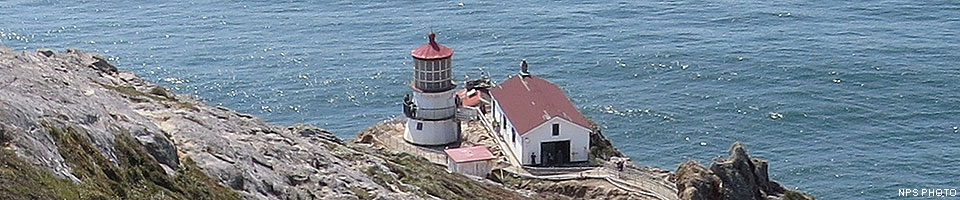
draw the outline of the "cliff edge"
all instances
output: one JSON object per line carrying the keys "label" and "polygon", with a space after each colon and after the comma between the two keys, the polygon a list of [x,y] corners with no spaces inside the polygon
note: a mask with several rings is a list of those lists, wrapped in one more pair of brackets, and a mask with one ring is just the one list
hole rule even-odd
{"label": "cliff edge", "polygon": [[[568,199],[587,198],[628,199],[674,199],[674,192],[682,199],[804,199],[808,196],[788,190],[768,179],[765,162],[749,158],[740,144],[735,144],[728,159],[715,161],[709,170],[693,162],[682,163],[675,176],[668,171],[636,167],[630,162],[623,173],[624,178],[643,181],[647,185],[636,185],[602,179],[560,176],[544,180],[500,175],[500,181],[454,174],[422,157],[363,143],[346,143],[325,130],[307,125],[277,126],[251,115],[220,107],[209,106],[189,95],[176,94],[142,79],[132,73],[120,71],[102,56],[75,50],[22,52],[0,47],[0,199]],[[600,159],[623,155],[598,134],[593,140],[604,149],[595,149]],[[633,188],[648,193],[625,192],[617,188]],[[594,162],[610,164],[609,160],[599,159]],[[364,131],[383,131],[375,127]]]}
{"label": "cliff edge", "polygon": [[490,183],[475,181],[461,175],[448,173],[442,168],[413,156],[384,152],[368,147],[346,144],[327,131],[307,125],[284,127],[270,124],[254,116],[233,111],[227,108],[208,106],[191,96],[171,93],[167,89],[150,83],[131,73],[121,71],[100,56],[76,50],[20,52],[0,47],[0,164],[0,199],[379,199],[491,199],[552,198],[534,195],[524,195]]}

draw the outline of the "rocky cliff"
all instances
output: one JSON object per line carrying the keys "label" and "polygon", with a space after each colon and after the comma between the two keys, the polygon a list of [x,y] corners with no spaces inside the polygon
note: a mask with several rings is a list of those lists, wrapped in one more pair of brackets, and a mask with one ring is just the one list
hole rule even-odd
{"label": "rocky cliff", "polygon": [[190,96],[170,93],[165,88],[151,84],[131,73],[120,71],[100,56],[74,50],[23,52],[0,48],[0,179],[0,199],[332,199],[419,199],[423,198],[476,199],[552,198],[544,195],[524,195],[487,182],[475,181],[461,175],[446,173],[444,169],[412,156],[385,152],[363,146],[346,144],[330,133],[318,128],[302,125],[283,127],[269,124],[259,118],[220,107],[208,106]]}
{"label": "rocky cliff", "polygon": [[757,200],[774,199],[795,200],[814,199],[808,195],[787,189],[778,183],[769,179],[768,172],[768,161],[750,158],[742,144],[738,142],[733,144],[729,151],[729,157],[725,159],[716,158],[708,170],[695,161],[687,161],[679,165],[676,174],[676,182],[678,190],[678,198],[686,200]]}
{"label": "rocky cliff", "polygon": [[[77,50],[20,52],[0,47],[0,199],[437,199],[548,199],[633,197],[613,187],[602,190],[583,186],[590,182],[514,180],[499,184],[485,179],[476,179],[453,173],[422,158],[362,144],[345,143],[327,131],[307,125],[284,127],[270,124],[256,117],[221,107],[208,106],[188,95],[176,94],[143,80],[132,73],[120,71],[102,57]],[[708,170],[693,162],[684,163],[677,171],[676,183],[681,199],[750,199],[807,197],[788,190],[768,179],[765,162],[749,158],[739,144],[732,148],[730,158],[718,161]],[[622,154],[608,144],[605,149],[595,149],[605,157]],[[610,144],[598,134],[597,143]],[[382,131],[374,127],[364,131]]]}

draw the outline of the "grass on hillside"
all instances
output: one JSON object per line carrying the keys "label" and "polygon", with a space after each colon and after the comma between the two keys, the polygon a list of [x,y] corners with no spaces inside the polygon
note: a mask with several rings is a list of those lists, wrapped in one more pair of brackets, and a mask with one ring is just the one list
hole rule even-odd
{"label": "grass on hillside", "polygon": [[80,179],[81,183],[75,183],[69,180],[57,178],[48,170],[24,161],[9,149],[0,151],[0,199],[175,199],[240,199],[237,194],[204,174],[191,159],[182,159],[182,166],[177,169],[178,175],[174,177],[167,176],[160,164],[134,139],[126,133],[115,134],[114,151],[118,159],[116,164],[107,160],[93,144],[86,134],[70,127],[60,128],[43,123],[55,142],[58,149],[74,176]]}
{"label": "grass on hillside", "polygon": [[131,86],[115,86],[97,83],[103,87],[117,92],[125,95],[128,97],[145,97],[161,103],[170,103],[177,107],[191,110],[198,111],[198,109],[196,105],[192,103],[183,101],[177,99],[175,95],[171,93],[164,88],[160,86],[154,86],[150,91],[146,92],[139,91],[135,87]]}

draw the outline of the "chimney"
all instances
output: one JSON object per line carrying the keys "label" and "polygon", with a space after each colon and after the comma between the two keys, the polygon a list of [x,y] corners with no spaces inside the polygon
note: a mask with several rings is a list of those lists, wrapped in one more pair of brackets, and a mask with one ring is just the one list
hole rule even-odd
{"label": "chimney", "polygon": [[528,65],[525,59],[523,59],[521,63],[521,72],[519,73],[522,77],[526,77],[530,75],[528,69]]}

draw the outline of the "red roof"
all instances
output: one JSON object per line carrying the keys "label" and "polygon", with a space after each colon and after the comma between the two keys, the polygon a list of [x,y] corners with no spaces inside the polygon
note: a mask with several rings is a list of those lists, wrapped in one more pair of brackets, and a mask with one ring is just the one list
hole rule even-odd
{"label": "red roof", "polygon": [[585,128],[590,128],[591,126],[587,118],[583,116],[558,86],[548,81],[533,75],[525,76],[513,76],[489,91],[493,98],[500,107],[519,133],[524,134],[550,119],[554,117],[559,117]]}
{"label": "red roof", "polygon": [[449,149],[444,150],[448,157],[458,163],[474,161],[494,159],[495,158],[491,152],[484,146],[475,146],[471,147],[465,147],[461,148]]}
{"label": "red roof", "polygon": [[439,44],[435,40],[435,35],[432,31],[428,34],[429,38],[429,42],[411,51],[411,56],[418,59],[430,60],[448,58],[452,56],[454,52],[453,49],[447,47]]}
{"label": "red roof", "polygon": [[455,94],[460,98],[461,102],[461,105],[465,106],[474,107],[478,106],[482,101],[483,96],[483,92],[477,89],[473,89],[469,90],[465,88],[464,89],[458,90]]}

